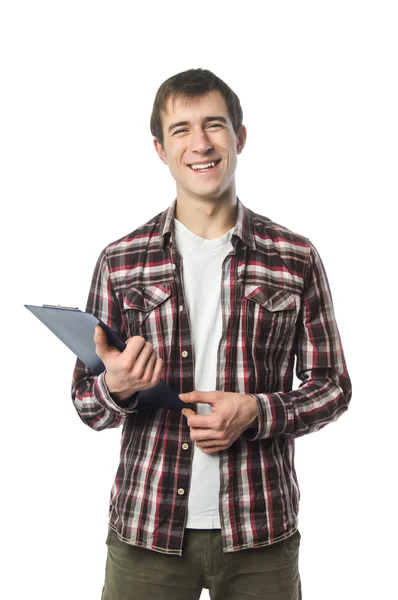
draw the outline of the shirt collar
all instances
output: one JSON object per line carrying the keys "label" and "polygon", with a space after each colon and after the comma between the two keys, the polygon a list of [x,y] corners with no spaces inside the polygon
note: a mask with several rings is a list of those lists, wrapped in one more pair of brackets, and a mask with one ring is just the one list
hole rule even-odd
{"label": "shirt collar", "polygon": [[[237,198],[237,206],[238,208],[237,221],[231,236],[236,236],[241,239],[244,244],[254,250],[256,247],[252,228],[251,211]],[[164,250],[168,243],[171,235],[174,235],[174,218],[177,200],[176,198],[171,205],[161,214],[159,226],[159,246],[161,250]]]}

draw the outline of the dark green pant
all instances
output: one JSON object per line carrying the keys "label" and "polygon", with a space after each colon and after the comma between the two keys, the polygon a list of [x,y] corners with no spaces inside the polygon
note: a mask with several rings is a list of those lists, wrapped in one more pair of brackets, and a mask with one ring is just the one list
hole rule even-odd
{"label": "dark green pant", "polygon": [[108,550],[105,581],[101,600],[199,600],[203,588],[208,589],[211,600],[246,600],[251,597],[266,600],[301,600],[301,587],[298,567],[300,536],[298,530],[293,536],[270,546],[223,554],[220,530],[201,530],[187,529],[184,536],[183,549],[183,556],[168,555],[127,544],[119,540],[117,535],[110,527],[107,540]]}

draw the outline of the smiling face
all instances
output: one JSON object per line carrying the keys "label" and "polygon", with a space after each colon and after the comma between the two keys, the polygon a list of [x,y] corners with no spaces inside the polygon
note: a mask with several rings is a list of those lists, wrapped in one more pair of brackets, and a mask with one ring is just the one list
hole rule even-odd
{"label": "smiling face", "polygon": [[162,147],[156,138],[154,144],[160,158],[167,165],[177,185],[177,197],[180,198],[185,195],[195,198],[217,198],[230,194],[235,197],[235,180],[234,175],[237,163],[237,155],[242,151],[246,138],[246,130],[243,125],[238,134],[235,134],[224,98],[219,91],[212,91],[203,95],[190,98],[169,97],[162,115],[162,121],[164,140]]}

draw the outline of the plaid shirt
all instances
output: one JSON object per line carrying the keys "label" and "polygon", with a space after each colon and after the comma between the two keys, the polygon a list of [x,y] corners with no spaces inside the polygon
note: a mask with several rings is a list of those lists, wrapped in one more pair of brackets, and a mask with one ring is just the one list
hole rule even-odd
{"label": "plaid shirt", "polygon": [[[351,386],[333,310],[331,294],[323,265],[316,250],[309,240],[248,209],[237,199],[237,222],[231,238],[231,251],[222,265],[221,296],[223,328],[218,350],[216,390],[252,395],[258,403],[258,429],[249,429],[226,450],[220,452],[220,518],[224,553],[268,545],[290,536],[296,531],[300,493],[294,465],[294,438],[319,430],[336,419],[347,409],[351,394]],[[78,358],[73,376],[72,399],[83,422],[97,431],[122,425],[120,462],[110,496],[109,524],[125,542],[167,554],[181,555],[187,512],[193,451],[187,419],[177,412],[138,405],[135,395],[121,406],[112,399],[104,381],[104,373],[96,377]],[[194,390],[194,354],[182,278],[183,260],[172,240],[175,199],[171,206],[131,233],[106,247],[100,255],[94,272],[86,310],[95,314],[124,338],[140,335],[151,342],[164,363],[163,380],[178,393]],[[298,389],[292,390],[294,368],[301,383]]]}

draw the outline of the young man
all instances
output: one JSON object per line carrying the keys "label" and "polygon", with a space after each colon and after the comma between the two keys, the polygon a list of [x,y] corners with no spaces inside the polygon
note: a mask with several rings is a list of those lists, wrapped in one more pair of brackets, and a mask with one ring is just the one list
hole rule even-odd
{"label": "young man", "polygon": [[[177,197],[168,209],[103,250],[96,265],[87,307],[129,342],[122,353],[108,345],[103,329],[96,327],[96,350],[107,370],[97,377],[77,360],[71,396],[82,420],[96,430],[123,425],[120,463],[111,493],[106,574],[102,600],[166,598],[187,600],[199,598],[203,588],[208,588],[212,600],[253,598],[291,600],[302,598],[298,564],[300,534],[297,527],[299,491],[294,465],[294,438],[320,429],[337,418],[348,408],[351,390],[327,279],[320,257],[309,240],[246,208],[235,194],[235,168],[247,136],[238,97],[224,82],[207,70],[194,69],[173,76],[161,85],[155,99],[151,121],[156,151],[176,181]],[[145,407],[137,392],[153,387],[161,378],[196,408],[180,412]],[[292,391],[294,363],[301,386]]]}

